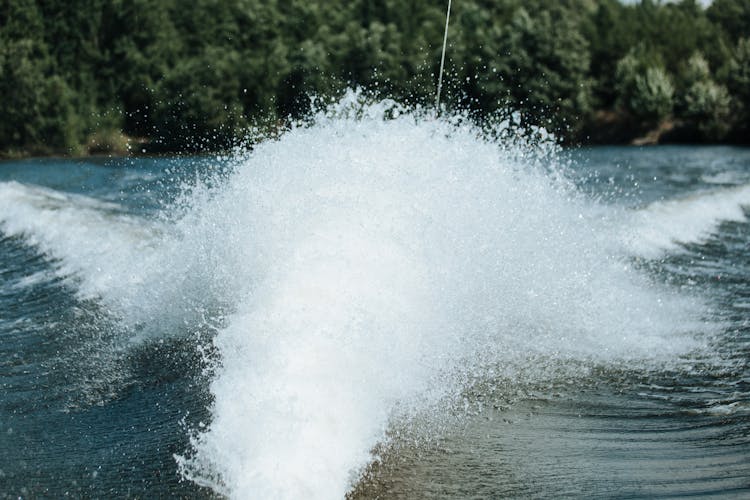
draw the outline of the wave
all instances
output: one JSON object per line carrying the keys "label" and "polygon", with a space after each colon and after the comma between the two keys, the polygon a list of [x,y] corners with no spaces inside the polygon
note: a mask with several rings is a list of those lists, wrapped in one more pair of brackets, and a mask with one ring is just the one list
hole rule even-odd
{"label": "wave", "polygon": [[117,273],[112,263],[130,261],[134,253],[142,247],[148,239],[148,229],[142,226],[142,221],[122,214],[118,205],[81,195],[65,193],[42,187],[12,181],[0,183],[0,227],[6,235],[23,237],[27,243],[56,260],[56,270],[59,275],[67,277],[76,276],[82,280],[78,288],[82,297],[102,296],[103,292],[119,287],[126,288],[131,284],[122,285],[123,273]]}
{"label": "wave", "polygon": [[535,142],[505,123],[488,135],[472,126],[449,119],[436,121],[385,103],[362,105],[353,112],[338,109],[318,115],[311,125],[296,128],[240,157],[225,187],[195,212],[200,220],[218,223],[232,268],[250,282],[214,343],[220,358],[210,389],[214,397],[212,421],[193,435],[191,453],[177,458],[184,476],[234,498],[342,498],[372,457],[371,449],[387,439],[388,427],[415,415],[440,420],[441,408],[461,399],[468,386],[501,375],[529,380],[550,375],[579,376],[582,363],[646,366],[672,361],[702,345],[693,335],[701,318],[702,304],[649,282],[630,268],[622,248],[615,246],[622,228],[611,226],[615,214],[580,197],[562,178],[550,142]]}
{"label": "wave", "polygon": [[[141,293],[151,285],[153,265],[147,265],[158,258],[159,248],[158,232],[154,223],[150,225],[142,219],[125,214],[118,205],[86,196],[61,192],[39,186],[27,185],[12,181],[0,183],[0,228],[6,235],[21,237],[30,245],[51,259],[52,271],[69,282],[82,300],[97,299],[122,319],[127,314],[142,310]],[[34,283],[30,277],[21,284]]]}
{"label": "wave", "polygon": [[208,320],[216,329],[213,345],[219,360],[213,368],[211,420],[194,431],[191,449],[176,458],[183,476],[234,498],[331,498],[344,496],[372,458],[373,447],[386,441],[389,427],[417,416],[436,419],[471,386],[503,376],[519,382],[553,376],[577,377],[591,365],[664,366],[703,347],[703,303],[648,280],[629,265],[629,245],[622,242],[621,212],[588,201],[567,183],[553,143],[540,131],[522,131],[509,120],[486,132],[460,117],[431,118],[388,101],[368,105],[351,93],[339,104],[277,137],[236,153],[231,174],[212,188],[193,186],[164,219],[150,220],[128,215],[113,204],[12,182],[0,184],[0,230],[22,237],[56,260],[58,272],[71,278],[83,296],[97,300],[133,330],[143,329],[157,336]]}
{"label": "wave", "polygon": [[750,207],[750,184],[696,193],[686,197],[655,202],[635,212],[627,239],[627,244],[632,252],[651,258],[655,258],[667,252],[679,250],[683,244],[702,243],[708,240],[718,229],[723,222],[747,222],[747,216],[744,207]]}
{"label": "wave", "polygon": [[0,182],[0,230],[7,236],[23,238],[26,243],[48,257],[51,268],[36,275],[21,278],[15,287],[31,286],[50,272],[63,279],[75,290],[79,300],[96,300],[107,315],[118,321],[126,334],[133,335],[130,342],[163,334],[181,325],[194,323],[219,302],[221,295],[217,290],[224,282],[218,269],[205,266],[206,253],[201,252],[201,243],[187,239],[180,227],[164,218],[145,218],[129,214],[118,204],[82,195],[62,192],[44,187],[11,182]]}

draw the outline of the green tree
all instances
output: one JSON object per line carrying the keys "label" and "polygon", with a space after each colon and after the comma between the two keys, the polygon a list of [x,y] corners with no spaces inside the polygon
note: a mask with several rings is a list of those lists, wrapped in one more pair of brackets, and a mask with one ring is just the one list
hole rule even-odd
{"label": "green tree", "polygon": [[702,140],[715,141],[723,139],[729,131],[731,126],[731,101],[727,88],[715,82],[712,77],[709,65],[701,53],[697,52],[688,60],[682,75],[683,84],[685,89],[681,100],[681,115],[689,121]]}
{"label": "green tree", "polygon": [[0,29],[0,92],[5,104],[0,107],[0,145],[5,149],[11,149],[41,152],[58,149],[75,151],[79,138],[78,124],[72,105],[72,94],[65,81],[54,73],[54,64],[42,37],[44,31],[41,15],[34,2],[27,0],[0,3],[0,12],[7,21]]}
{"label": "green tree", "polygon": [[708,18],[713,22],[721,26],[730,37],[734,44],[740,39],[750,37],[750,0],[713,0],[706,13]]}
{"label": "green tree", "polygon": [[591,71],[594,82],[592,92],[599,105],[606,107],[613,106],[617,97],[615,76],[617,64],[638,41],[636,33],[628,21],[632,10],[617,0],[603,0],[597,3],[597,9],[584,26],[584,30],[591,47]]}
{"label": "green tree", "polygon": [[[7,104],[0,111],[0,150],[42,148],[73,151],[91,135],[107,132],[156,138],[168,148],[222,148],[250,124],[262,122],[278,128],[286,117],[303,117],[310,109],[308,95],[334,96],[347,86],[360,86],[373,95],[429,105],[434,101],[446,5],[429,0],[197,0],[185,3],[174,0],[0,0],[0,88]],[[674,113],[706,137],[722,137],[722,122],[735,126],[734,138],[746,133],[749,109],[747,76],[750,0],[716,0],[706,11],[696,0],[623,2],[616,0],[464,0],[454,3],[448,48],[443,103],[469,110],[478,120],[506,107],[522,111],[528,121],[546,126],[571,139],[590,117],[633,116],[641,126]],[[727,90],[732,101],[733,120],[726,121]],[[689,58],[700,51],[703,63]],[[626,118],[617,122],[633,127]]]}
{"label": "green tree", "polygon": [[505,101],[512,107],[523,110],[527,118],[563,134],[572,134],[591,110],[591,82],[589,76],[589,47],[580,30],[580,20],[572,10],[559,5],[545,6],[541,4],[533,13],[522,7],[515,9],[509,23],[502,28],[488,27],[489,38],[484,42],[489,46],[483,50],[492,52],[493,56],[485,60],[485,66],[480,66],[482,59],[475,60],[465,68],[470,72],[459,72],[469,90],[468,94],[485,110],[491,110],[495,103]]}
{"label": "green tree", "polygon": [[103,84],[112,86],[103,91],[123,113],[122,126],[125,133],[144,137],[153,134],[152,113],[155,107],[153,91],[157,83],[182,56],[183,42],[172,21],[172,13],[176,6],[171,0],[156,2],[149,0],[116,0],[106,4],[102,22],[103,39],[101,45],[103,60],[99,70]]}
{"label": "green tree", "polygon": [[241,135],[242,128],[247,125],[241,106],[241,98],[243,91],[236,69],[242,62],[240,54],[235,51],[229,51],[216,47],[208,47],[202,55],[185,59],[169,70],[162,80],[157,83],[154,92],[155,108],[153,112],[154,128],[163,147],[193,150],[207,149],[229,145],[236,136]]}
{"label": "green tree", "polygon": [[632,110],[636,115],[649,120],[658,121],[667,117],[672,111],[674,104],[674,89],[669,76],[662,68],[656,67],[651,67],[646,70],[645,75],[637,75],[635,82],[635,91],[630,104]]}
{"label": "green tree", "polygon": [[750,38],[741,38],[738,43],[734,55],[729,64],[727,84],[738,108],[738,117],[737,122],[738,126],[737,135],[743,142],[747,142],[750,131]]}
{"label": "green tree", "polygon": [[674,104],[674,88],[668,75],[663,68],[650,61],[642,55],[638,56],[636,51],[631,51],[618,62],[616,73],[616,84],[619,105],[641,121],[654,124],[667,117],[672,111]]}

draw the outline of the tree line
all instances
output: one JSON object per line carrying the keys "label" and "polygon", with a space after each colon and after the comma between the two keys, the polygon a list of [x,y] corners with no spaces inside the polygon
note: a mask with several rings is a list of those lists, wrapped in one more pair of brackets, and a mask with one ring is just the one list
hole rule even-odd
{"label": "tree line", "polygon": [[[359,86],[376,96],[429,106],[434,98],[446,4],[441,0],[165,0],[0,0],[0,149],[5,155],[110,151],[129,138],[141,140],[144,151],[179,151],[224,148],[234,143],[250,127],[278,127],[309,112],[309,95],[334,96],[351,86]],[[748,142],[750,118],[750,0],[716,0],[706,9],[694,0],[624,4],[616,0],[457,0],[453,5],[446,69],[444,100],[448,107],[464,109],[481,121],[501,109],[520,110],[528,122],[544,126],[569,142],[625,142],[656,128],[665,138],[693,142]]]}

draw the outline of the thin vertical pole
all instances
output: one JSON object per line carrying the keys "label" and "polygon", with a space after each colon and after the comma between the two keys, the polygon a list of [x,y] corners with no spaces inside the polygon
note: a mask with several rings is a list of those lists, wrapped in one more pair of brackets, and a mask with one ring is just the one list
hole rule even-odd
{"label": "thin vertical pole", "polygon": [[442,86],[442,82],[446,50],[448,34],[448,30],[451,7],[451,0],[448,0],[448,6],[447,10],[445,27],[444,36],[441,59],[438,84],[437,88],[436,105],[436,116],[438,116],[440,112],[440,98]]}

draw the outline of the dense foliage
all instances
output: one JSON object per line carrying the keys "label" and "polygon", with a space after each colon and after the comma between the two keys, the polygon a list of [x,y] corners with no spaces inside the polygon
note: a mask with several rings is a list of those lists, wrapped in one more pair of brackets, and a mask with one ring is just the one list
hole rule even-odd
{"label": "dense foliage", "polygon": [[[140,137],[144,148],[177,150],[226,147],[251,126],[280,127],[288,117],[298,117],[309,111],[309,95],[330,96],[357,85],[377,95],[430,106],[434,96],[446,2],[437,0],[191,0],[0,0],[0,150],[8,154],[104,151],[114,143]],[[748,141],[750,116],[750,0],[715,0],[706,10],[693,0],[671,3],[648,1],[627,5],[615,0],[456,0],[453,5],[446,80],[446,106],[468,109],[478,120],[500,108],[521,109],[528,121],[545,125],[570,141],[607,140],[623,141],[668,122],[675,138],[696,141]],[[608,128],[620,130],[615,135],[600,134]]]}

